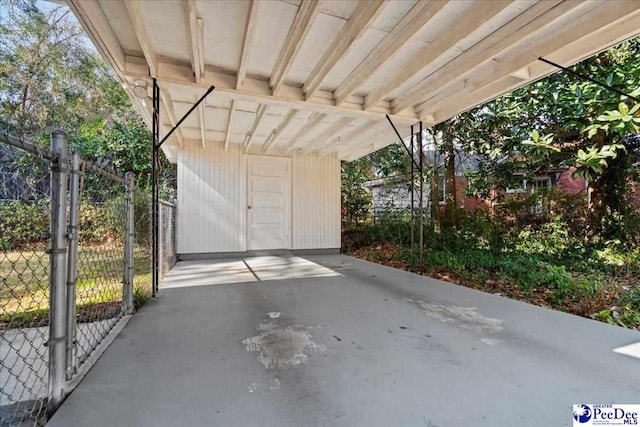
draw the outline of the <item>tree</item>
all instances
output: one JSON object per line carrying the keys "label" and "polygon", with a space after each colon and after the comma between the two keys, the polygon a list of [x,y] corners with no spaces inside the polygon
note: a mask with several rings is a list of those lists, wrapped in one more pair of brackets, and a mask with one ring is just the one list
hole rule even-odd
{"label": "tree", "polygon": [[[468,151],[478,154],[482,160],[479,171],[473,176],[475,188],[486,197],[489,187],[507,188],[513,181],[515,172],[523,174],[525,178],[546,171],[555,166],[576,167],[576,175],[585,177],[590,183],[590,210],[589,233],[607,238],[626,237],[622,221],[633,213],[629,203],[629,181],[635,172],[632,165],[640,159],[640,143],[635,135],[640,116],[638,108],[627,98],[599,85],[564,72],[560,72],[498,98],[465,114],[472,119],[451,122],[450,130]],[[573,70],[586,74],[634,96],[640,96],[640,39],[633,39],[573,66]]]}
{"label": "tree", "polygon": [[362,186],[363,183],[373,178],[373,174],[371,164],[367,158],[362,158],[342,165],[341,193],[343,217],[348,221],[356,224],[366,218],[370,212],[371,204],[371,195]]}
{"label": "tree", "polygon": [[[6,18],[0,25],[0,126],[12,134],[47,145],[49,132],[56,128],[63,128],[69,135],[71,149],[78,149],[84,158],[112,167],[120,173],[130,170],[136,172],[136,184],[143,189],[150,189],[151,155],[151,134],[136,112],[126,94],[105,63],[97,54],[66,6],[50,6],[41,11],[33,0],[1,0],[6,4]],[[173,196],[171,188],[175,188],[175,167],[161,158],[161,192],[166,196]]]}

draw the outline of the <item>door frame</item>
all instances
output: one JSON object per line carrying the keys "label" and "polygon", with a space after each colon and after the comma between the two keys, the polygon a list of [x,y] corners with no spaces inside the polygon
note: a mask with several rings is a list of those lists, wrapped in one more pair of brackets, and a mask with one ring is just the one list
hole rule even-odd
{"label": "door frame", "polygon": [[[273,250],[282,249],[292,249],[292,159],[289,157],[262,155],[250,154],[243,154],[242,169],[243,176],[241,181],[243,181],[241,198],[243,206],[242,214],[245,225],[245,251],[256,250],[251,248],[251,237],[250,224],[248,212],[248,200],[250,193],[248,186],[250,181],[248,175],[250,171],[249,162],[252,159],[277,159],[285,161],[287,174],[285,180],[285,201],[283,209],[285,216],[284,223],[286,228],[285,246],[284,248],[272,248]],[[263,249],[267,251],[272,249]]]}

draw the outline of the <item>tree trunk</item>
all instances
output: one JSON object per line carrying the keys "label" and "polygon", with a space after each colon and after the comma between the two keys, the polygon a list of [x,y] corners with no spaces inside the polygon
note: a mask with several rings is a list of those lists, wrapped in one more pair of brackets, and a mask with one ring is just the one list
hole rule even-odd
{"label": "tree trunk", "polygon": [[624,238],[622,225],[619,220],[627,215],[629,207],[627,174],[631,166],[629,153],[619,149],[616,159],[607,159],[607,166],[596,180],[590,183],[589,218],[589,227],[592,234],[600,234],[604,239]]}
{"label": "tree trunk", "polygon": [[457,224],[457,200],[455,174],[455,152],[453,142],[451,141],[446,143],[444,180],[445,188],[445,213],[444,218],[446,226],[453,226]]}

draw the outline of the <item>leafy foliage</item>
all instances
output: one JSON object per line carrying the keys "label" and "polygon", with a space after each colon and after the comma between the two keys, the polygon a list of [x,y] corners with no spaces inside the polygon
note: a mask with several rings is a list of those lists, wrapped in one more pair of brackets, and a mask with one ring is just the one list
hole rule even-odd
{"label": "leafy foliage", "polygon": [[[136,183],[141,189],[150,190],[151,154],[151,134],[136,112],[122,87],[103,61],[92,48],[90,43],[66,6],[36,4],[34,0],[10,1],[5,0],[7,17],[0,24],[0,127],[12,134],[48,146],[48,135],[55,128],[62,128],[69,134],[70,148],[79,151],[83,157],[120,172],[133,171],[136,175]],[[175,166],[161,158],[161,197],[175,198]],[[13,167],[27,167],[13,163]]]}

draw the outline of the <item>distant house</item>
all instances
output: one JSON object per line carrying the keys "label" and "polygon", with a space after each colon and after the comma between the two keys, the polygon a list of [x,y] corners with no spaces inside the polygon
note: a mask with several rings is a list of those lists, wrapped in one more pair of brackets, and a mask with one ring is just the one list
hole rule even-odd
{"label": "distant house", "polygon": [[[570,195],[587,194],[588,182],[582,178],[574,178],[572,175],[576,168],[559,168],[528,178],[522,174],[522,179],[519,184],[505,190],[495,189],[491,191],[488,199],[468,195],[469,182],[465,174],[478,171],[478,159],[472,156],[461,155],[457,160],[455,177],[456,189],[456,200],[459,207],[466,210],[473,210],[484,207],[490,209],[503,203],[507,197],[521,195],[529,195],[541,189],[552,188],[559,189]],[[364,183],[363,186],[369,190],[372,196],[374,216],[378,217],[398,208],[409,208],[411,203],[410,178],[407,174],[388,177],[382,177]],[[447,191],[445,178],[443,174],[438,176],[437,187],[439,205],[444,206]],[[425,184],[423,190],[423,206],[426,211],[431,211],[431,185]],[[440,165],[440,169],[444,169],[442,155],[434,151],[429,151],[424,153],[431,163]],[[530,214],[540,214],[545,212],[547,208],[542,202],[538,202],[530,208]],[[419,202],[419,194],[416,188],[414,196],[414,205],[417,209]]]}
{"label": "distant house", "polygon": [[[369,190],[372,196],[374,216],[380,216],[394,209],[403,208],[409,208],[411,204],[410,175],[397,175],[389,177],[383,177],[365,182],[363,186]],[[468,181],[464,173],[477,171],[477,160],[474,156],[465,155],[457,157],[455,178],[456,186],[456,198],[460,207],[466,209],[475,209],[484,203],[480,198],[467,196],[466,191],[468,187]],[[444,158],[442,154],[434,150],[426,150],[425,155],[426,160],[431,164],[437,164],[443,170]],[[444,206],[447,190],[444,175],[440,175],[436,182],[439,203]],[[423,208],[429,212],[431,208],[431,186],[426,182],[423,187]],[[414,205],[417,209],[419,205],[419,190],[414,188]]]}

